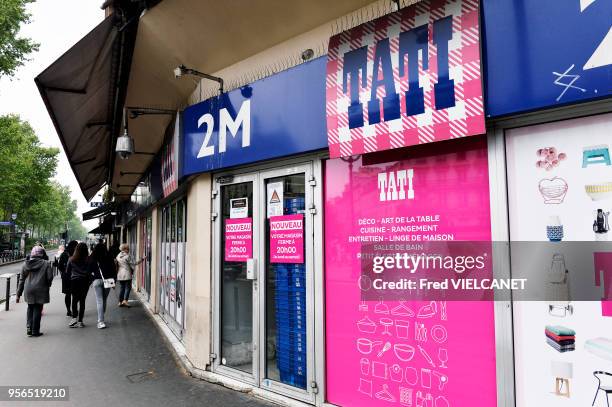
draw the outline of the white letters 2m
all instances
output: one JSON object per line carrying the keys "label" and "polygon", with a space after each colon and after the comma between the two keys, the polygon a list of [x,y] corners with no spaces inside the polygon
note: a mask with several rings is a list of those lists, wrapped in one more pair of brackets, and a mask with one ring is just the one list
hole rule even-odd
{"label": "white letters 2m", "polygon": [[407,199],[414,199],[413,180],[413,176],[414,172],[412,168],[407,170],[402,170],[394,172],[382,172],[378,174],[379,201],[391,201]]}
{"label": "white letters 2m", "polygon": [[[226,150],[227,140],[227,135],[228,129],[231,136],[235,137],[242,125],[242,148],[250,146],[250,100],[245,100],[242,104],[235,120],[231,116],[225,107],[219,111],[219,152],[223,154]],[[211,139],[214,127],[214,118],[210,113],[206,113],[198,119],[198,128],[205,124],[206,126],[203,143],[197,156],[199,158],[210,156],[215,154],[215,146],[211,144]]]}

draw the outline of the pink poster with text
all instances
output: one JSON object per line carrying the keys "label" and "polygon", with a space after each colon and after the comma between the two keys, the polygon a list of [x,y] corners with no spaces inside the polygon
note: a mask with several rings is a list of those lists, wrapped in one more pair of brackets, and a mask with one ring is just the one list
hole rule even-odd
{"label": "pink poster with text", "polygon": [[270,217],[270,263],[285,263],[304,264],[304,216],[301,214],[292,215],[274,216]]}
{"label": "pink poster with text", "polygon": [[363,290],[369,290],[361,280],[361,255],[365,246],[393,247],[400,251],[426,242],[465,241],[491,241],[486,138],[482,137],[467,139],[343,159],[327,160],[325,170],[325,257],[327,402],[341,406],[456,407],[469,406],[492,407],[497,405],[494,309],[491,301],[446,301],[442,298],[425,301],[386,300],[383,295],[377,300],[364,300]]}
{"label": "pink poster with text", "polygon": [[226,219],[225,228],[225,261],[240,262],[246,262],[248,258],[252,258],[253,247],[252,242],[252,218],[241,218],[239,219]]}

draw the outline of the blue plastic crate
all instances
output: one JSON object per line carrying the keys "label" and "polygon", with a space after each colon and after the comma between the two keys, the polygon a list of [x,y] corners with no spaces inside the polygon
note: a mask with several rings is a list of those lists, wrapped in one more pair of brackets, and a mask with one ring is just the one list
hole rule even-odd
{"label": "blue plastic crate", "polygon": [[280,371],[280,378],[281,382],[292,386],[297,387],[304,389],[306,388],[306,377],[301,375],[295,375],[289,372]]}
{"label": "blue plastic crate", "polygon": [[294,353],[298,352],[305,353],[307,349],[307,348],[306,344],[300,343],[292,343],[280,341],[277,341],[277,345],[276,345],[278,354],[279,353]]}

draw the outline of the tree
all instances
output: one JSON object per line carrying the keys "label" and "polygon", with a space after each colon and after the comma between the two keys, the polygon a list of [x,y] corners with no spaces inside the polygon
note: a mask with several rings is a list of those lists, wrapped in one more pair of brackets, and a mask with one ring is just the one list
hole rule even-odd
{"label": "tree", "polygon": [[54,176],[57,165],[57,157],[60,151],[56,148],[49,148],[41,146],[31,126],[15,115],[0,116],[0,192],[0,217],[6,218],[11,213],[17,213],[20,224],[23,228],[36,215],[33,211],[36,204],[49,198],[50,190],[50,179]]}
{"label": "tree", "polygon": [[17,68],[25,62],[28,54],[38,50],[39,45],[28,38],[24,38],[18,37],[18,33],[22,24],[28,24],[30,21],[30,15],[26,10],[26,4],[33,2],[33,0],[0,0],[0,76],[6,75],[13,76]]}
{"label": "tree", "polygon": [[70,189],[52,180],[57,166],[58,149],[41,146],[36,135],[30,125],[15,115],[0,116],[0,220],[8,220],[12,213],[17,214],[17,224],[23,230],[31,231],[40,240],[57,237],[68,227],[71,238],[84,239],[87,232],[76,215],[77,203],[71,197]]}

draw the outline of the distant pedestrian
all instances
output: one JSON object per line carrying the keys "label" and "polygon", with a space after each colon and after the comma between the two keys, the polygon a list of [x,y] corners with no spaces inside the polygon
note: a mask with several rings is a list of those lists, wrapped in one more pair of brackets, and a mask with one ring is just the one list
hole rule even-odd
{"label": "distant pedestrian", "polygon": [[53,261],[54,272],[54,276],[57,274],[59,274],[59,261],[62,254],[65,250],[65,246],[64,245],[60,245],[58,248],[58,250],[55,255]]}
{"label": "distant pedestrian", "polygon": [[112,279],[116,279],[114,264],[108,253],[106,246],[102,243],[98,243],[94,248],[88,260],[88,265],[93,276],[93,286],[96,299],[98,319],[97,327],[100,329],[106,328],[104,316],[106,310],[107,298],[111,288],[105,288],[104,284],[104,280]]}
{"label": "distant pedestrian", "polygon": [[117,279],[120,284],[119,302],[118,306],[123,307],[129,307],[128,301],[131,288],[134,267],[142,262],[144,258],[141,259],[136,262],[132,261],[129,255],[129,245],[125,243],[119,246],[120,252],[116,257],[118,273],[117,274]]}
{"label": "distant pedestrian", "polygon": [[72,309],[72,318],[68,326],[73,328],[77,327],[84,328],[83,319],[85,308],[85,302],[89,287],[92,281],[93,276],[90,271],[88,265],[88,249],[86,243],[78,243],[73,254],[70,258],[67,265],[67,271],[70,275],[71,281]]}
{"label": "distant pedestrian", "polygon": [[50,302],[50,295],[49,290],[51,286],[53,278],[53,273],[51,263],[43,259],[44,250],[39,246],[34,246],[30,254],[30,258],[24,265],[21,272],[20,281],[16,295],[16,302],[20,302],[20,297],[24,294],[25,301],[28,305],[27,312],[26,332],[29,337],[38,337],[44,334],[40,330],[40,325],[42,314],[43,304]]}
{"label": "distant pedestrian", "polygon": [[76,247],[78,243],[76,240],[71,240],[68,244],[65,250],[60,256],[58,260],[58,267],[62,281],[62,293],[65,294],[65,304],[67,312],[67,317],[72,317],[71,304],[71,300],[72,298],[70,289],[71,287],[71,277],[67,269],[67,265],[70,258],[74,253]]}

